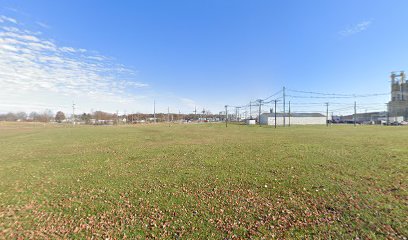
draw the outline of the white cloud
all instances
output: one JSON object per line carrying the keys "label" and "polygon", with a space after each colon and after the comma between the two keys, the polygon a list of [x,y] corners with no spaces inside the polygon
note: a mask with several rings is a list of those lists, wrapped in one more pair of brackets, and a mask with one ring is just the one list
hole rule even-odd
{"label": "white cloud", "polygon": [[88,112],[92,109],[112,112],[128,110],[126,112],[153,112],[153,99],[156,99],[156,112],[167,112],[167,107],[170,107],[170,111],[191,113],[196,105],[200,110],[202,107],[193,100],[170,94],[157,93],[146,83],[139,81],[137,77],[137,71],[125,65],[119,63],[111,57],[103,55],[92,50],[59,45],[55,40],[46,38],[39,32],[34,32],[29,29],[24,28],[25,24],[21,24],[17,20],[0,15],[0,112],[14,111],[42,111],[49,109],[55,111],[61,110],[68,113],[72,112],[71,105],[74,101],[78,111]]}
{"label": "white cloud", "polygon": [[73,53],[77,52],[76,49],[75,49],[71,47],[62,47],[58,49],[61,50],[59,51]]}
{"label": "white cloud", "polygon": [[364,31],[368,29],[372,23],[372,21],[367,21],[369,20],[365,21],[364,21],[349,27],[339,32],[340,35],[344,37],[350,36]]}
{"label": "white cloud", "polygon": [[0,110],[10,111],[14,109],[3,109],[20,104],[28,112],[27,106],[33,107],[34,102],[41,108],[45,105],[66,107],[66,103],[74,101],[81,102],[84,108],[95,106],[110,111],[117,108],[118,104],[137,105],[140,100],[144,98],[141,94],[136,97],[134,91],[148,87],[150,85],[138,81],[135,77],[135,71],[115,62],[111,58],[97,54],[89,54],[93,52],[82,48],[76,48],[64,46],[60,46],[52,40],[44,38],[40,35],[21,28],[19,24],[10,28],[9,23],[17,23],[17,21],[4,16],[0,16],[0,103]]}
{"label": "white cloud", "polygon": [[125,85],[130,87],[139,88],[148,87],[149,85],[145,83],[135,82],[128,81],[124,83]]}
{"label": "white cloud", "polygon": [[107,57],[102,56],[98,55],[100,56],[87,56],[87,58],[92,60],[101,61],[107,60]]}
{"label": "white cloud", "polygon": [[17,20],[13,19],[14,18],[7,17],[3,15],[0,15],[0,23],[8,22],[11,23],[17,24]]}
{"label": "white cloud", "polygon": [[51,27],[47,24],[39,21],[38,22],[37,20],[36,24],[43,28],[48,29]]}

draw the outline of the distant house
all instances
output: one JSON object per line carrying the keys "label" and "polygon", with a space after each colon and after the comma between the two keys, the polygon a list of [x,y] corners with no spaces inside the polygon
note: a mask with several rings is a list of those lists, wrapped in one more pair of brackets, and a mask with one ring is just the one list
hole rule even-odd
{"label": "distant house", "polygon": [[113,125],[114,121],[112,120],[104,120],[90,119],[90,124],[97,125]]}
{"label": "distant house", "polygon": [[[291,124],[292,125],[319,125],[326,124],[326,116],[319,113],[290,113],[292,114],[287,113],[286,115],[285,113],[285,124],[287,125]],[[275,125],[275,114],[273,113],[262,113],[260,119],[260,123],[263,125]],[[276,125],[283,125],[284,121],[284,117],[283,113],[276,113]]]}

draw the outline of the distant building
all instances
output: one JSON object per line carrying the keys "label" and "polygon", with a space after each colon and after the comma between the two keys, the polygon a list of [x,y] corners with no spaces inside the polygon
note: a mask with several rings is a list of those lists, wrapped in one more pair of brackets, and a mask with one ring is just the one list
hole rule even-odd
{"label": "distant building", "polygon": [[354,121],[359,124],[384,124],[388,122],[392,123],[395,122],[400,122],[404,121],[404,120],[403,116],[389,116],[386,111],[382,112],[376,112],[360,113],[348,115],[336,116],[332,116],[332,122],[335,123],[350,123],[348,124],[354,123]]}
{"label": "distant building", "polygon": [[255,125],[256,124],[256,120],[254,119],[246,119],[245,121],[247,125]]}
{"label": "distant building", "polygon": [[406,78],[406,75],[404,71],[402,71],[398,73],[393,72],[391,75],[391,100],[388,104],[388,110],[391,118],[392,117],[397,117],[401,116],[406,120],[408,120],[408,82]]}
{"label": "distant building", "polygon": [[375,122],[380,121],[388,118],[387,112],[383,111],[385,112],[375,112],[359,113],[355,114],[340,116],[333,116],[331,120],[335,123],[352,123],[355,119],[356,123],[359,123]]}
{"label": "distant building", "polygon": [[[301,125],[319,125],[326,124],[326,116],[319,113],[291,113],[290,116],[287,112],[285,119],[285,124],[288,125]],[[263,125],[275,125],[275,114],[273,113],[262,113],[260,119],[260,123]],[[283,114],[281,113],[276,113],[276,125],[283,125],[284,119]]]}

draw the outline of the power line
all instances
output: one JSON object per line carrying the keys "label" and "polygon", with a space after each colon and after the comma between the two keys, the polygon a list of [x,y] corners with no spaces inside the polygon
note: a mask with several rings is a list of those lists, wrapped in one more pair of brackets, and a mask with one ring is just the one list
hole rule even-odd
{"label": "power line", "polygon": [[[327,118],[329,110],[332,112],[353,112],[364,110],[383,111],[382,103],[370,102],[370,98],[382,96],[390,96],[390,93],[381,93],[359,94],[333,93],[309,91],[305,91],[290,89],[283,87],[282,89],[265,98],[248,102],[250,103],[237,106],[228,105],[243,110],[249,108],[249,116],[252,117],[252,112],[255,107],[259,108],[258,112],[259,118],[262,112],[262,106],[274,108],[274,112],[282,112],[283,116],[283,124],[286,125],[286,112],[287,108],[286,103],[289,101],[292,107],[290,111],[292,112],[303,112],[308,113],[312,112],[326,114]],[[361,99],[363,98],[367,98],[367,100],[360,100],[358,107],[355,99]],[[306,99],[317,99],[314,101],[310,101]],[[279,102],[283,103],[278,105],[280,106],[274,105]],[[335,109],[329,109],[329,105],[333,108]],[[300,100],[294,101],[295,98]]]}
{"label": "power line", "polygon": [[339,96],[349,96],[349,94],[343,94],[327,93],[314,92],[308,91],[303,91],[290,89],[286,89],[291,92],[304,93],[309,94],[324,95]]}
{"label": "power line", "polygon": [[285,89],[288,91],[300,93],[311,94],[318,95],[333,96],[350,97],[350,98],[357,97],[362,97],[377,96],[384,95],[388,95],[391,93],[383,93],[365,94],[346,94],[328,93],[315,92],[309,91],[304,91],[289,89]]}
{"label": "power line", "polygon": [[287,97],[296,98],[304,98],[321,99],[342,99],[359,98],[364,98],[380,96],[389,95],[388,93],[386,94],[372,94],[362,95],[344,96],[308,96],[290,95],[286,95]]}
{"label": "power line", "polygon": [[271,95],[266,98],[265,98],[261,100],[265,101],[281,93],[282,93],[283,90],[280,90]]}

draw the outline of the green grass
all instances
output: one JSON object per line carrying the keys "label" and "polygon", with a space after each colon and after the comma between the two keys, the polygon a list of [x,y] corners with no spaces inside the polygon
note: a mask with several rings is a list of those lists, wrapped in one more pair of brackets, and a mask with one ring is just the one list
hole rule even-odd
{"label": "green grass", "polygon": [[107,238],[178,238],[184,239],[261,238],[297,238],[350,239],[358,237],[371,239],[398,238],[408,237],[407,213],[408,209],[407,179],[408,167],[408,127],[354,126],[318,126],[281,128],[255,127],[231,125],[227,128],[221,124],[128,126],[110,127],[79,126],[75,127],[0,123],[0,238],[87,238],[92,236]]}

